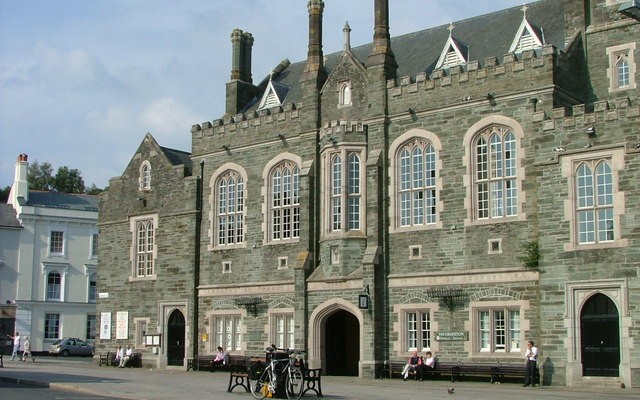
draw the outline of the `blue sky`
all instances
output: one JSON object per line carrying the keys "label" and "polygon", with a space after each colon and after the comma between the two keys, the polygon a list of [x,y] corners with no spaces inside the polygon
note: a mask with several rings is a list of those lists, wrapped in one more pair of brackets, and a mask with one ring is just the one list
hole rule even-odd
{"label": "blue sky", "polygon": [[[231,64],[230,34],[235,27],[250,32],[254,37],[252,73],[255,81],[259,81],[285,57],[295,62],[306,59],[308,31],[307,0],[0,0],[0,188],[12,184],[16,157],[21,153],[29,154],[29,161],[50,162],[55,170],[61,166],[80,169],[86,185],[107,186],[109,178],[121,175],[147,131],[163,146],[189,151],[191,125],[220,118],[224,112],[225,84],[229,79]],[[523,4],[522,0],[390,0],[390,35],[395,36]],[[342,50],[342,27],[348,20],[351,30],[352,47],[371,42],[373,33],[373,0],[325,0],[323,49],[326,54]]]}

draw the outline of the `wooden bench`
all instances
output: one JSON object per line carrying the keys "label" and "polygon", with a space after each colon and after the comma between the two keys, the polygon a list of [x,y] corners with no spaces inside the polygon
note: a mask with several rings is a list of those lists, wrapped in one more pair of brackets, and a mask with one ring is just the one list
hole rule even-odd
{"label": "wooden bench", "polygon": [[451,363],[446,368],[450,368],[451,382],[458,381],[468,377],[485,377],[489,379],[490,383],[500,383],[506,378],[519,378],[524,380],[527,372],[526,365],[522,364],[483,363]]}
{"label": "wooden bench", "polygon": [[250,371],[252,366],[250,357],[230,355],[228,364],[230,373],[229,383],[227,391],[232,392],[234,388],[239,386],[244,388],[246,392],[250,392]]}
{"label": "wooden bench", "polygon": [[[499,383],[505,378],[511,378],[524,380],[527,374],[527,369],[526,364],[506,364],[498,363],[492,377],[492,383]],[[539,386],[540,380],[539,371],[536,371],[534,380],[533,384],[538,384]]]}
{"label": "wooden bench", "polygon": [[[404,368],[407,363],[407,360],[401,360],[403,361],[395,360],[387,360],[383,365],[381,369],[380,378],[381,379],[387,378],[392,379],[396,374],[398,377],[402,377],[402,372]],[[415,379],[417,375],[415,370],[410,370],[408,375]],[[427,374],[432,374],[434,370],[429,370]]]}
{"label": "wooden bench", "polygon": [[207,370],[213,373],[214,369],[214,361],[217,355],[198,355],[195,359],[190,357],[187,361],[187,372],[192,368],[194,371]]}
{"label": "wooden bench", "polygon": [[[505,378],[520,378],[524,379],[526,375],[526,366],[522,364],[482,363],[443,362],[436,359],[436,365],[434,369],[424,369],[424,378],[439,378],[444,377],[449,378],[451,382],[460,381],[467,377],[485,377],[489,379],[491,383],[499,383]],[[383,364],[380,375],[381,379],[388,377],[390,380],[395,376],[402,377],[402,371],[407,362],[406,360],[388,360]],[[409,371],[410,376],[416,377],[416,371]]]}
{"label": "wooden bench", "polygon": [[304,389],[302,393],[303,397],[307,391],[311,391],[315,392],[318,397],[323,397],[321,385],[321,381],[322,371],[320,368],[316,369],[311,369],[303,368],[304,382]]}
{"label": "wooden bench", "polygon": [[142,366],[142,354],[138,352],[136,352],[132,354],[132,355],[129,359],[125,364],[124,366],[130,368],[141,368]]}
{"label": "wooden bench", "polygon": [[114,366],[115,354],[116,353],[108,351],[106,354],[102,353],[99,356],[99,366],[105,365],[110,366]]}

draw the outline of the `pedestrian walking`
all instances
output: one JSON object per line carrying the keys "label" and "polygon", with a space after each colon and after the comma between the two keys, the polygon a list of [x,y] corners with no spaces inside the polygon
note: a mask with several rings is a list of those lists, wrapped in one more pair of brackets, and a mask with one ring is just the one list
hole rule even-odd
{"label": "pedestrian walking", "polygon": [[23,345],[23,351],[21,357],[21,361],[26,361],[27,357],[31,357],[32,362],[35,362],[35,357],[34,359],[31,353],[29,336],[26,336]]}
{"label": "pedestrian walking", "polygon": [[6,335],[13,340],[13,349],[12,353],[11,360],[14,360],[17,355],[19,358],[19,353],[21,345],[21,340],[20,333],[16,332],[15,336],[10,335]]}

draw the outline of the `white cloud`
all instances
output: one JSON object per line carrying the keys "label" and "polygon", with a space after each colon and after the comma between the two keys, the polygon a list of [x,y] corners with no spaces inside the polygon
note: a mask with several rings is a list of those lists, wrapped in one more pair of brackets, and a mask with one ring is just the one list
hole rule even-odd
{"label": "white cloud", "polygon": [[[190,125],[221,117],[224,112],[225,84],[229,78],[231,55],[230,33],[235,27],[251,32],[255,38],[252,69],[255,82],[259,81],[285,57],[295,62],[306,59],[308,32],[307,8],[305,0],[278,0],[277,4],[268,0],[192,0],[188,2],[168,0],[21,1],[0,0],[0,186],[11,184],[15,159],[19,153],[29,153],[30,159],[80,169],[87,184],[107,185],[109,178],[121,174],[146,133],[151,132],[161,145],[190,151]],[[521,5],[521,0],[493,0],[489,2],[471,2],[460,0],[390,0],[391,35],[395,36],[506,7]],[[323,40],[325,54],[342,49],[342,29],[347,19],[352,29],[352,45],[356,46],[371,42],[373,33],[373,2],[369,0],[325,0]]]}

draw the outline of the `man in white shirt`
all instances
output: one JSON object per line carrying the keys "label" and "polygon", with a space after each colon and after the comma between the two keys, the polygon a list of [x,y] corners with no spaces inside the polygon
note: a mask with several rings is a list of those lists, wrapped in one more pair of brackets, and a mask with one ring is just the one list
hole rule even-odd
{"label": "man in white shirt", "polygon": [[12,353],[11,360],[14,360],[16,356],[19,356],[19,352],[21,343],[21,338],[19,332],[18,333],[17,331],[15,336],[7,335],[10,339],[13,339],[13,349]]}
{"label": "man in white shirt", "polygon": [[524,387],[533,386],[536,384],[537,367],[538,349],[534,345],[534,341],[528,341],[527,346],[526,355],[525,353],[527,371],[525,379]]}
{"label": "man in white shirt", "polygon": [[133,350],[132,350],[130,345],[128,345],[124,355],[121,359],[119,367],[122,368],[124,368],[127,364],[131,358],[133,354]]}

